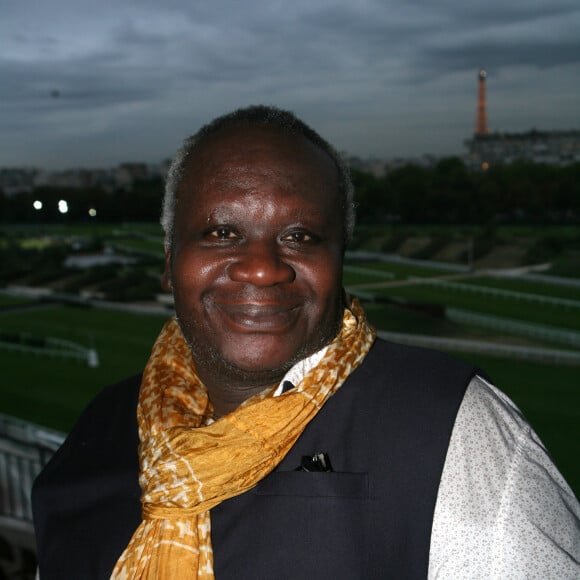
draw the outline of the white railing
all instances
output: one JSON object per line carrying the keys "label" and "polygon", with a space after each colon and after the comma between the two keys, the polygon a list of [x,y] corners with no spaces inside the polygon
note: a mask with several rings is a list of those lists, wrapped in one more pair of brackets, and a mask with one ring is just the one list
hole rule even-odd
{"label": "white railing", "polygon": [[436,286],[462,292],[512,299],[518,301],[523,301],[540,303],[572,308],[580,308],[580,301],[540,294],[522,292],[474,284],[467,284],[438,279],[422,278],[416,278],[413,280],[415,284]]}
{"label": "white railing", "polygon": [[572,351],[529,346],[513,345],[475,340],[445,338],[423,335],[378,331],[377,335],[386,340],[414,346],[419,346],[447,351],[477,353],[486,355],[504,357],[556,364],[580,365],[580,351]]}
{"label": "white railing", "polygon": [[570,278],[540,274],[527,273],[512,275],[509,271],[491,270],[485,273],[492,277],[502,279],[515,279],[537,283],[556,286],[576,288],[580,289],[580,280],[576,278]]}
{"label": "white railing", "polygon": [[0,558],[0,577],[10,579],[33,580],[36,568],[35,544],[30,494],[34,480],[43,467],[63,441],[65,434],[41,427],[19,419],[0,414],[0,543],[2,547]]}
{"label": "white railing", "polygon": [[402,264],[412,266],[423,267],[428,269],[449,271],[454,272],[468,272],[472,269],[469,266],[455,263],[445,262],[440,262],[432,260],[427,260],[408,258],[395,254],[357,250],[345,251],[345,257],[348,259],[361,259],[386,263]]}
{"label": "white railing", "polygon": [[370,268],[349,265],[344,265],[343,268],[344,271],[357,274],[355,273],[381,278],[392,279],[396,276],[391,272]]}
{"label": "white railing", "polygon": [[46,346],[37,346],[23,342],[17,342],[4,339],[0,336],[0,349],[7,350],[24,354],[30,354],[38,356],[46,356],[50,358],[60,358],[73,359],[85,362],[92,368],[99,367],[99,358],[96,349],[92,348],[87,348],[67,340],[53,337],[48,337],[43,339]]}
{"label": "white railing", "polygon": [[502,330],[513,334],[526,336],[573,346],[580,347],[580,332],[571,331],[551,326],[524,322],[512,319],[499,317],[456,308],[446,308],[446,318],[454,322],[465,324],[470,324],[481,327],[496,330]]}
{"label": "white railing", "polygon": [[64,440],[65,434],[52,430],[6,415],[0,414],[0,516],[5,519],[30,522],[32,518],[30,496],[33,480]]}

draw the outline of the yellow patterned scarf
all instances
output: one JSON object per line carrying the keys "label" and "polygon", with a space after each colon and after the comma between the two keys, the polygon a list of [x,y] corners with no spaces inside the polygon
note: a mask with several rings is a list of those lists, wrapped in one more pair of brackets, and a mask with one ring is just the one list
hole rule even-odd
{"label": "yellow patterned scarf", "polygon": [[275,386],[247,400],[233,412],[207,426],[212,411],[206,390],[197,377],[189,349],[174,318],[167,322],[156,342],[143,376],[138,405],[140,472],[143,520],[116,565],[111,578],[118,580],[146,579],[150,580],[213,579],[213,560],[210,531],[210,509],[226,499],[241,494],[254,486],[277,466],[321,407],[362,361],[372,345],[375,335],[358,303],[354,300],[350,310],[345,309],[341,332],[328,348],[323,358],[294,388],[274,398]]}

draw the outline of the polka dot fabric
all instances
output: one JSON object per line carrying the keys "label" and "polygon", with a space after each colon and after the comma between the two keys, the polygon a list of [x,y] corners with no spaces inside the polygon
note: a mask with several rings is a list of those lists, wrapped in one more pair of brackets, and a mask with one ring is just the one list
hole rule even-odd
{"label": "polka dot fabric", "polygon": [[475,377],[468,388],[457,417],[447,455],[439,490],[432,532],[429,571],[430,579],[559,579],[580,579],[580,509],[575,496],[554,465],[544,446],[514,404],[506,395],[479,377]]}

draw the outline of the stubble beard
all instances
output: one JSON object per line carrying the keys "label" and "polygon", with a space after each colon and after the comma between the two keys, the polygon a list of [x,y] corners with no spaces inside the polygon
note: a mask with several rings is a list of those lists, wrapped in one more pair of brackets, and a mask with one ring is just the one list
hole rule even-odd
{"label": "stubble beard", "polygon": [[339,301],[339,306],[335,315],[335,321],[325,332],[321,332],[314,340],[307,342],[299,348],[292,358],[279,367],[271,369],[262,369],[254,371],[241,368],[227,359],[212,345],[211,341],[198,339],[194,328],[195,322],[185,321],[176,315],[176,319],[188,346],[196,369],[201,375],[205,375],[205,369],[210,369],[214,372],[219,371],[216,375],[219,381],[223,381],[223,385],[218,385],[223,389],[236,385],[241,389],[253,390],[266,388],[279,383],[287,372],[297,363],[315,353],[332,342],[341,329],[343,306]]}

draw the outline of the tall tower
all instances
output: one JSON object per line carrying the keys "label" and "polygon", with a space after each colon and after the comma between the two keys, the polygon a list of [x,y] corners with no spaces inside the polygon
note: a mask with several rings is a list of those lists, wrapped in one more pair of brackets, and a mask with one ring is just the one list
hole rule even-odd
{"label": "tall tower", "polygon": [[478,101],[476,127],[475,132],[476,136],[488,135],[486,103],[486,89],[485,85],[486,81],[487,73],[485,69],[480,69],[478,75]]}

